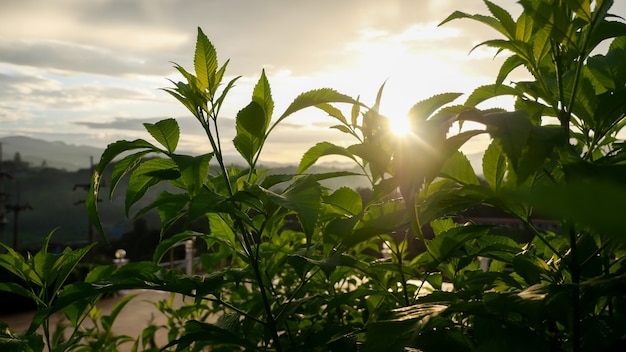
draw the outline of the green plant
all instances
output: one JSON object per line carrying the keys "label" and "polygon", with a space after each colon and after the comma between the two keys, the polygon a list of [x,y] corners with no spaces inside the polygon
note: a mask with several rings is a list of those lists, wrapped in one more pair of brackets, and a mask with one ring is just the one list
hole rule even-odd
{"label": "green plant", "polygon": [[[623,347],[625,335],[621,291],[624,286],[624,227],[620,220],[620,200],[626,194],[623,181],[623,143],[618,134],[624,126],[626,64],[623,59],[626,25],[608,12],[613,1],[520,1],[524,10],[516,20],[495,3],[484,1],[492,16],[456,12],[441,23],[462,18],[474,19],[496,30],[505,37],[480,43],[511,54],[502,65],[495,84],[477,88],[464,105],[470,108],[494,96],[511,95],[516,98],[515,113],[485,113],[478,110],[463,112],[460,117],[485,124],[493,140],[482,159],[486,186],[457,181],[454,195],[445,195],[434,202],[427,200],[422,212],[432,212],[431,206],[440,207],[441,202],[457,206],[475,201],[504,210],[516,218],[534,235],[534,240],[519,249],[510,239],[481,236],[475,231],[454,227],[454,240],[446,239],[462,250],[436,266],[454,282],[455,293],[436,292],[419,300],[417,305],[392,312],[388,320],[376,323],[367,333],[380,338],[389,327],[406,328],[405,338],[400,344],[409,344],[424,350],[440,350],[444,344],[457,350],[617,350]],[[489,272],[483,273],[472,270],[466,254],[488,257],[494,260]],[[526,68],[532,79],[507,85],[503,82],[515,68]],[[560,231],[541,230],[533,221],[539,216],[554,220]],[[598,46],[605,40],[611,40],[607,54],[598,54]],[[511,265],[513,274],[503,274],[500,270],[503,264]],[[430,263],[434,252],[422,255]],[[556,118],[557,124],[550,125],[550,117]],[[450,230],[434,238],[433,243]]]}
{"label": "green plant", "polygon": [[[13,274],[16,278],[16,282],[6,282],[0,283],[0,290],[18,294],[30,299],[35,303],[39,313],[49,310],[54,305],[59,294],[81,260],[93,246],[89,246],[75,251],[67,248],[60,254],[48,253],[48,244],[53,234],[52,231],[47,237],[41,249],[34,255],[29,254],[26,258],[9,247],[0,243],[7,253],[0,254],[0,265]],[[2,342],[13,349],[23,351],[39,351],[44,349],[44,340],[50,351],[60,350],[67,341],[63,341],[64,328],[52,333],[50,315],[40,315],[38,319],[34,319],[29,329],[19,334],[15,334],[9,330],[7,325],[3,326]],[[86,318],[88,313],[84,310],[75,312],[72,321],[74,330],[69,340],[69,345],[81,337],[77,332],[79,324]],[[97,298],[83,300],[83,308],[94,305]],[[43,337],[36,332],[40,326],[43,330]]]}
{"label": "green plant", "polygon": [[[141,288],[177,292],[193,299],[177,310],[166,303],[156,304],[168,317],[169,343],[158,347],[152,339],[159,326],[149,326],[135,342],[134,349],[211,351],[367,351],[618,350],[626,339],[624,303],[624,226],[621,222],[625,154],[619,134],[624,124],[626,81],[626,24],[608,13],[613,1],[520,1],[524,12],[515,20],[500,6],[485,0],[491,16],[455,12],[441,24],[466,17],[489,25],[505,37],[482,43],[513,55],[504,62],[494,84],[477,88],[463,104],[452,105],[463,94],[446,92],[418,102],[409,112],[412,133],[402,138],[393,136],[379,110],[384,90],[382,86],[372,107],[328,88],[299,94],[281,115],[276,115],[269,82],[263,71],[248,103],[236,116],[236,136],[232,142],[246,166],[225,165],[220,135],[222,103],[238,78],[223,83],[227,63],[219,66],[215,49],[203,32],[198,30],[193,73],[175,65],[185,81],[164,89],[191,111],[204,130],[213,150],[200,156],[178,154],[176,148],[181,135],[175,119],[143,125],[154,140],[118,141],[108,146],[94,172],[87,207],[92,221],[102,234],[96,203],[104,171],[113,161],[110,196],[124,175],[130,175],[125,204],[127,214],[152,186],[166,182],[177,191],[164,192],[150,205],[135,212],[136,217],[156,209],[162,221],[162,231],[203,219],[209,224],[208,234],[186,230],[161,241],[150,261],[94,268],[84,282],[69,284],[42,307],[32,323],[35,328],[56,311],[84,312],[90,300],[119,289]],[[269,135],[291,114],[313,106],[337,121],[336,130],[355,138],[349,147],[321,141],[303,155],[296,175],[270,175],[256,165]],[[345,172],[314,174],[307,172],[320,159],[329,155],[341,155],[355,162],[372,186],[371,196],[365,203],[358,192],[347,187],[327,189],[323,180],[356,174]],[[202,259],[206,274],[191,277],[156,265],[174,244],[191,238],[205,242],[208,252]],[[532,235],[529,241],[519,239],[510,228],[472,222],[466,212],[482,205],[505,212]],[[459,148],[471,138],[487,132],[492,139],[483,156],[481,179]],[[479,103],[498,95],[513,95],[516,100],[514,113],[500,109],[480,110]],[[531,79],[505,85],[506,78],[517,68],[526,68]],[[482,123],[476,130],[451,130],[453,124]],[[598,53],[601,42],[611,39],[607,54]],[[486,271],[480,269],[479,257],[491,261]],[[547,220],[552,228],[539,227],[538,219]],[[31,329],[22,344],[33,343]],[[382,242],[390,256],[381,257]],[[408,250],[417,241],[421,251]]]}

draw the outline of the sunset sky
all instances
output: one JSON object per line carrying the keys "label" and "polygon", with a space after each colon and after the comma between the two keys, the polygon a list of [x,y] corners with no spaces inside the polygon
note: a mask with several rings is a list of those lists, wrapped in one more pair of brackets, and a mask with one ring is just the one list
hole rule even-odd
{"label": "sunset sky", "polygon": [[[496,37],[495,33],[472,20],[455,21],[437,29],[437,24],[455,10],[487,14],[486,6],[479,0],[456,1],[452,0],[321,0],[315,1],[293,0],[185,0],[41,0],[0,0],[0,137],[18,135],[71,144],[102,147],[119,139],[150,138],[141,124],[169,117],[178,118],[183,134],[178,148],[195,153],[208,152],[208,142],[184,108],[160,88],[172,85],[167,79],[179,80],[170,62],[175,62],[191,70],[197,27],[201,27],[217,49],[220,62],[231,59],[227,73],[230,77],[242,75],[222,114],[223,141],[231,147],[235,113],[249,102],[252,88],[264,68],[269,79],[278,115],[302,91],[329,86],[351,96],[360,95],[364,103],[372,103],[380,85],[387,80],[382,102],[382,111],[391,116],[401,116],[416,102],[434,94],[453,91],[466,93],[481,85],[493,82],[500,62],[488,48],[468,52],[477,42]],[[327,128],[333,122],[320,111],[312,110],[287,120],[271,137],[261,160],[296,163],[307,148],[322,140],[343,144],[350,143],[340,133]],[[521,9],[513,0],[494,1],[507,9],[516,17]],[[619,0],[611,12],[626,17],[626,1]],[[467,146],[468,153],[478,151],[484,146],[478,141]],[[494,103],[509,104],[504,100]]]}

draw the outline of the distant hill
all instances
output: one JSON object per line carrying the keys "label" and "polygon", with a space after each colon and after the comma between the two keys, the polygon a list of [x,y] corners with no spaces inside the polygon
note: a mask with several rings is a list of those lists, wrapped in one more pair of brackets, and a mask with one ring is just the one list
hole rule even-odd
{"label": "distant hill", "polygon": [[96,163],[104,150],[94,147],[81,145],[80,146],[68,144],[59,141],[55,142],[50,142],[33,138],[21,136],[0,137],[0,143],[2,143],[2,160],[13,160],[16,154],[19,153],[22,161],[29,163],[31,167],[36,167],[44,165],[50,168],[72,171],[89,168],[90,164],[90,157],[92,157]]}

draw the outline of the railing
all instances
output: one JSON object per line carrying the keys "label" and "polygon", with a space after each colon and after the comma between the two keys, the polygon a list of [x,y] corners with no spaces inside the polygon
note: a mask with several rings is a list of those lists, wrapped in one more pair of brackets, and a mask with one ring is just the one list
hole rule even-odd
{"label": "railing", "polygon": [[[194,257],[195,248],[194,247],[194,240],[186,240],[188,241],[176,243],[170,250],[181,246],[185,246],[185,258],[178,260],[173,260],[172,256],[169,262],[165,262],[159,263],[159,266],[165,267],[169,266],[170,268],[177,267],[185,267],[185,273],[188,275],[192,275],[194,265],[200,261],[200,257]],[[127,252],[123,249],[118,249],[115,253],[115,258],[113,261],[118,267],[123,265],[127,263],[128,259],[125,258]]]}

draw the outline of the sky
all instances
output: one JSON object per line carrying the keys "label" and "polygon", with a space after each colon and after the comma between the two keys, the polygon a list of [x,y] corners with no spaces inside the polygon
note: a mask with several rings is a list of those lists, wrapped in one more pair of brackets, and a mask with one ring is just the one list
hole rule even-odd
{"label": "sky", "polygon": [[[201,28],[216,48],[220,64],[230,59],[226,79],[242,76],[227,99],[220,119],[221,137],[227,154],[233,154],[234,115],[249,103],[253,87],[264,68],[270,82],[277,117],[297,95],[307,90],[329,87],[373,105],[379,87],[385,82],[381,111],[390,116],[403,116],[413,104],[432,95],[447,92],[469,93],[476,87],[494,82],[501,60],[492,50],[483,47],[468,53],[479,42],[497,37],[496,33],[474,21],[458,20],[437,28],[439,23],[455,10],[487,14],[487,8],[481,0],[317,0],[89,0],[0,0],[0,137],[18,135],[71,144],[101,147],[120,139],[150,138],[141,123],[174,117],[181,126],[180,150],[197,154],[211,151],[210,147],[196,120],[176,100],[160,89],[172,85],[167,79],[181,80],[172,66],[174,61],[191,71],[197,28]],[[312,109],[289,118],[271,134],[261,158],[265,162],[297,163],[303,153],[320,140],[343,145],[354,142],[338,131],[329,129],[334,121],[318,110]],[[517,17],[520,7],[514,0],[495,0]],[[466,147],[466,153],[480,152],[485,146],[484,139],[470,142]],[[611,12],[626,17],[626,1],[619,0]],[[491,104],[505,106],[511,102],[503,99]]]}

